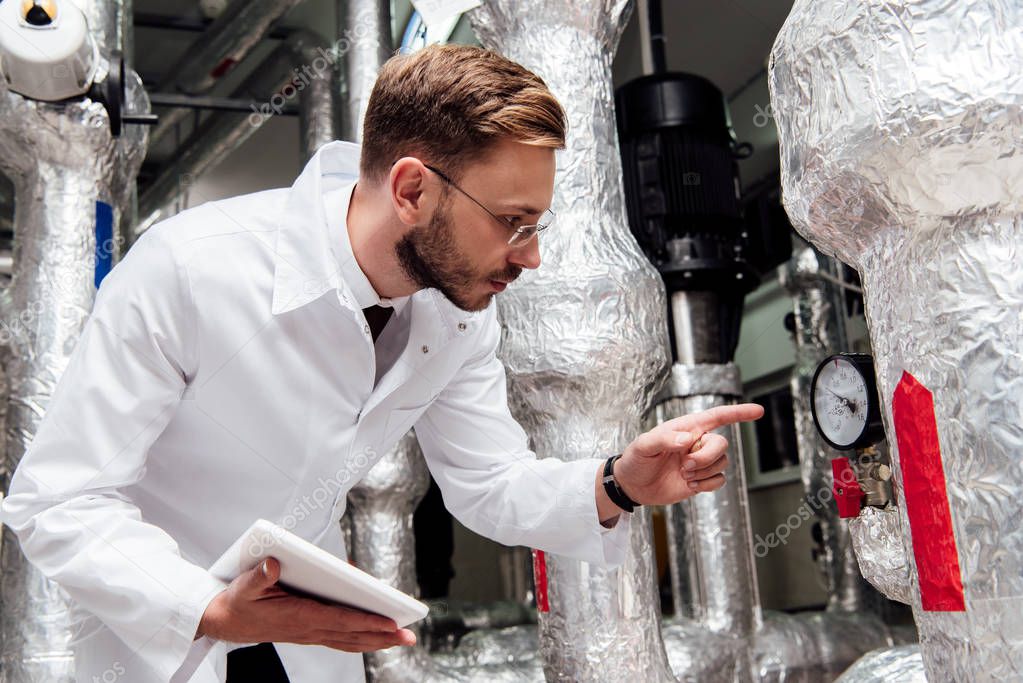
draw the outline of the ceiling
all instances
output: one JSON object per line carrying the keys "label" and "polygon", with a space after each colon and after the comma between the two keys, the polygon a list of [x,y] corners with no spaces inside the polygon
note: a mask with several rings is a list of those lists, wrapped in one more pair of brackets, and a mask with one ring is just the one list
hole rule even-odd
{"label": "ceiling", "polygon": [[[769,103],[765,74],[766,59],[775,37],[790,10],[793,0],[663,0],[662,6],[666,45],[666,57],[669,70],[693,72],[707,77],[723,91],[731,103],[733,123],[740,140],[752,142],[756,151],[753,158],[740,164],[744,182],[774,173],[777,167],[776,138],[773,125],[764,126],[760,114]],[[201,35],[198,31],[144,27],[135,28],[134,66],[149,87],[157,90],[180,58]],[[336,8],[339,0],[304,0],[281,21],[282,28],[303,28],[320,33],[325,39],[334,40],[337,31]],[[613,71],[616,86],[643,74],[640,12],[634,11],[621,39]],[[204,20],[198,0],[134,0],[134,15],[154,15],[197,22]],[[166,139],[163,144],[150,149],[141,183],[176,152],[176,146],[206,114],[193,113],[181,128],[177,139]],[[211,95],[228,95],[256,64],[272,49],[274,41],[270,39],[223,80]],[[409,0],[392,0],[395,38],[400,37],[413,10]],[[464,20],[452,36],[455,42],[472,42],[475,38]]]}
{"label": "ceiling", "polygon": [[[775,37],[791,8],[792,0],[666,0],[661,4],[666,38],[666,53],[669,69],[699,73],[714,82],[727,94],[731,94],[764,68],[767,56]],[[136,31],[136,45],[146,49],[136,48],[135,66],[151,82],[157,82],[196,38],[194,33],[141,28]],[[304,28],[321,33],[325,39],[333,39],[336,29],[335,0],[305,0],[283,19],[283,25],[292,28]],[[634,12],[622,39],[615,68],[616,81],[641,73],[639,12]],[[135,13],[157,14],[172,17],[202,19],[199,3],[194,0],[134,0]],[[412,11],[409,0],[394,0],[392,4],[396,35],[400,34]]]}

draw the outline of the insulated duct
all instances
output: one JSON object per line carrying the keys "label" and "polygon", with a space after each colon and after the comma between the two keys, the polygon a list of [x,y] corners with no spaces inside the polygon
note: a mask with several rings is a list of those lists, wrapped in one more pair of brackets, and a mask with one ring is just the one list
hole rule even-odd
{"label": "insulated duct", "polygon": [[895,506],[882,509],[866,505],[858,517],[848,519],[848,530],[860,572],[877,590],[890,599],[912,605],[911,569],[908,563],[898,510]]}
{"label": "insulated duct", "polygon": [[779,270],[782,284],[793,298],[795,321],[796,360],[791,383],[791,389],[801,472],[805,495],[814,510],[821,530],[822,544],[820,562],[828,591],[828,609],[850,612],[876,610],[879,606],[878,597],[861,575],[852,547],[848,527],[839,517],[830,495],[833,483],[831,461],[842,454],[827,445],[816,428],[809,403],[812,379],[819,364],[829,355],[849,348],[845,325],[839,264],[803,242],[786,266]]}
{"label": "insulated duct", "polygon": [[[412,513],[428,486],[426,463],[413,433],[409,431],[388,455],[379,460],[348,493],[348,516],[351,520],[351,541],[350,552],[353,562],[363,570],[408,594],[416,594],[414,538],[412,526]],[[374,683],[468,682],[482,680],[504,683],[535,681],[540,675],[539,664],[529,655],[536,650],[536,639],[508,639],[501,637],[502,631],[479,631],[473,654],[457,652],[444,658],[433,658],[421,647],[387,649],[366,654],[367,679]],[[499,657],[498,661],[483,658],[480,647]]]}
{"label": "insulated duct", "polygon": [[172,162],[163,170],[144,192],[139,201],[139,223],[136,230],[142,232],[158,220],[168,203],[187,190],[190,184],[204,172],[218,163],[247,140],[293,97],[298,97],[300,112],[300,131],[303,159],[307,161],[320,146],[335,139],[337,117],[335,56],[325,50],[326,44],[318,35],[304,31],[294,31],[261,63],[235,92],[235,96],[265,100],[264,110],[245,117],[230,112],[214,114],[187,140]]}
{"label": "insulated duct", "polygon": [[1023,280],[1017,259],[1023,244],[1019,215],[1023,212],[1020,111],[1023,93],[1018,74],[1023,68],[1022,5],[1007,1],[869,0],[861,3],[797,0],[773,47],[770,72],[773,110],[778,125],[786,206],[795,228],[821,249],[854,266],[861,275],[883,416],[889,437],[906,557],[911,558],[912,607],[921,638],[923,663],[929,680],[999,681],[1023,678],[1023,528],[1020,523],[1023,386]]}
{"label": "insulated duct", "polygon": [[[834,677],[870,649],[894,643],[888,627],[874,614],[834,611],[793,615],[761,613],[756,571],[752,553],[752,536],[740,432],[734,425],[723,431],[729,442],[729,465],[725,487],[713,493],[701,494],[668,508],[670,561],[676,618],[664,628],[664,639],[673,671],[681,681],[756,681],[760,683],[814,683]],[[673,305],[677,356],[682,362],[673,365],[670,380],[662,391],[654,413],[658,421],[732,402],[743,393],[737,368],[731,364],[699,364],[694,359],[707,355],[717,336],[694,332],[713,328],[706,318],[716,315],[717,308],[693,303],[695,292],[675,292]],[[727,664],[716,661],[718,656],[727,659]],[[708,658],[706,652],[715,652],[715,658]]]}
{"label": "insulated duct", "polygon": [[[717,491],[698,495],[669,507],[669,527],[677,538],[685,532],[691,546],[673,545],[672,552],[684,553],[671,564],[676,573],[689,562],[692,583],[693,617],[711,631],[749,642],[760,621],[760,602],[750,534],[749,507],[740,434],[737,424],[718,431],[729,441],[726,485]],[[668,414],[663,403],[659,408],[667,419],[732,403],[743,394],[738,371],[734,365],[676,363],[662,397],[673,399],[675,410]],[[703,327],[701,318],[675,304],[676,337],[680,352],[685,347],[699,349],[699,338],[680,334],[684,328],[699,329]],[[673,299],[692,298],[691,292],[675,292]],[[684,581],[673,573],[673,587]],[[745,662],[740,662],[737,668],[748,673]]]}
{"label": "insulated duct", "polygon": [[371,93],[381,66],[393,53],[391,26],[391,3],[378,0],[340,0],[338,4],[339,36],[350,45],[343,57],[343,77],[341,87],[345,115],[342,124],[343,139],[360,143],[362,139],[362,123]]}
{"label": "insulated duct", "polygon": [[905,645],[889,649],[872,651],[866,654],[836,680],[836,683],[889,683],[893,681],[900,683],[926,683],[920,645]]}
{"label": "insulated duct", "polygon": [[[508,373],[510,403],[538,456],[573,460],[605,456],[622,451],[640,431],[640,421],[668,366],[664,286],[629,234],[615,128],[610,69],[617,42],[632,8],[627,0],[491,0],[468,15],[480,41],[539,74],[566,109],[569,125],[567,148],[560,156],[553,209],[559,225],[540,239],[545,267],[525,273],[498,301],[504,332],[500,352]],[[649,511],[641,508],[632,518],[627,559],[622,567],[610,570],[555,555],[545,554],[549,610],[539,614],[541,656],[548,681],[673,680],[660,636],[659,602],[656,595]]]}
{"label": "insulated duct", "polygon": [[[98,281],[118,254],[116,223],[121,219],[146,149],[147,130],[139,126],[127,126],[119,138],[113,138],[108,113],[102,104],[86,98],[53,104],[34,101],[8,91],[0,78],[0,167],[15,185],[15,204],[13,280],[3,293],[7,331],[3,363],[10,394],[7,408],[5,470],[12,473],[28,446],[91,309]],[[71,648],[73,619],[64,593],[24,559],[15,537],[4,527],[1,586],[3,602],[0,629],[3,639],[0,660],[4,681],[73,682],[74,664]],[[131,2],[76,2],[85,13],[90,31],[103,56],[103,77],[109,68],[105,58],[124,47],[125,23],[131,16]],[[126,107],[135,114],[148,111],[149,103],[137,74],[128,71]]]}
{"label": "insulated duct", "polygon": [[[238,63],[245,59],[270,31],[274,24],[302,0],[233,0],[168,72],[172,80],[160,86],[162,91],[175,91],[193,95],[207,94]],[[156,145],[170,131],[188,116],[188,109],[174,107],[161,114],[159,123],[152,134],[152,144]]]}

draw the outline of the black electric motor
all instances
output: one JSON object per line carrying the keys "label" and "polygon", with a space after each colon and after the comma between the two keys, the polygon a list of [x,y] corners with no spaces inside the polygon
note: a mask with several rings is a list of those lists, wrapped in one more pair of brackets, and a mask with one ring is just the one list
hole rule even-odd
{"label": "black electric motor", "polygon": [[642,249],[663,277],[669,296],[680,291],[715,293],[719,316],[717,320],[719,357],[714,362],[732,361],[738,341],[744,296],[758,286],[762,274],[791,256],[790,226],[762,223],[759,210],[748,225],[741,198],[737,160],[751,153],[749,144],[737,144],[722,91],[704,77],[683,73],[660,73],[636,79],[618,89],[616,96],[617,119],[630,228]]}

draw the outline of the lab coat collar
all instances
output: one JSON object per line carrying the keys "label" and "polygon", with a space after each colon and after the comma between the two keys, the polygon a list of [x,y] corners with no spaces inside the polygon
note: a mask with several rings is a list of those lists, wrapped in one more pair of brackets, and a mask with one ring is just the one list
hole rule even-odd
{"label": "lab coat collar", "polygon": [[329,291],[335,290],[347,297],[347,288],[334,256],[322,196],[327,189],[357,182],[360,147],[356,144],[337,141],[323,146],[310,160],[291,188],[278,229],[272,306],[271,310],[274,315],[285,313],[310,303]]}

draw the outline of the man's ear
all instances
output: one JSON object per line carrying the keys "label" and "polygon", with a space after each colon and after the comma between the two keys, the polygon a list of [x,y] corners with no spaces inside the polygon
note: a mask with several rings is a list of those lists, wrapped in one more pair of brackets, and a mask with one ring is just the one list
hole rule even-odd
{"label": "man's ear", "polygon": [[414,157],[403,157],[392,165],[388,178],[388,187],[393,207],[398,218],[404,224],[409,226],[422,225],[430,220],[438,198],[436,189],[428,182],[427,170],[421,161]]}

